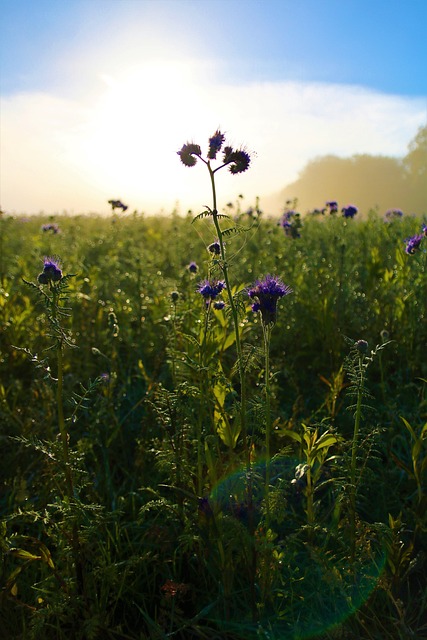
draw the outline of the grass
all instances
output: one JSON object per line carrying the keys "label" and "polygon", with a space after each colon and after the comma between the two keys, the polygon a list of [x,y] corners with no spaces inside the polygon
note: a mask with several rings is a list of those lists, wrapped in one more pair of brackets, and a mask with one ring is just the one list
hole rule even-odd
{"label": "grass", "polygon": [[[297,233],[287,235],[276,220],[263,217],[258,203],[248,212],[228,206],[226,219],[214,209],[193,221],[193,215],[152,218],[136,213],[112,214],[111,218],[76,216],[54,218],[61,232],[41,231],[43,218],[2,217],[0,402],[2,454],[0,635],[15,639],[269,638],[274,640],[426,638],[426,475],[427,285],[425,241],[413,255],[406,254],[404,239],[419,233],[422,219],[409,216],[386,222],[374,211],[361,219],[330,215],[299,218]],[[278,301],[275,322],[263,325],[263,314],[253,312],[247,290],[267,274],[277,274],[293,291]],[[38,284],[44,256],[59,256],[63,279]],[[226,281],[217,299],[206,298],[197,290],[204,279]],[[207,249],[216,240],[221,246],[219,255]],[[192,260],[198,265],[196,274],[187,267]]]}

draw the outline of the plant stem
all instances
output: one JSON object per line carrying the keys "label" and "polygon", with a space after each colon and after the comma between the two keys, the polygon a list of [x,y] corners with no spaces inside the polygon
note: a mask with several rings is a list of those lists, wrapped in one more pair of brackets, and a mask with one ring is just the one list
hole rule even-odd
{"label": "plant stem", "polygon": [[[70,464],[68,436],[66,427],[63,404],[63,341],[62,337],[58,337],[56,350],[57,360],[57,390],[56,397],[57,405],[58,425],[62,443],[62,450],[66,483],[66,497],[70,509],[74,496],[74,492],[72,472]],[[76,575],[77,592],[79,596],[84,594],[84,581],[83,566],[80,551],[80,543],[77,524],[73,521],[71,536],[72,549]],[[53,285],[52,288],[52,317],[54,325],[58,323],[59,290]]]}
{"label": "plant stem", "polygon": [[240,392],[241,408],[240,415],[243,445],[244,450],[246,454],[248,469],[250,466],[250,448],[248,445],[246,422],[246,395],[245,376],[242,357],[242,350],[241,345],[238,314],[230,285],[223,238],[218,219],[216,190],[214,174],[216,170],[212,170],[209,161],[207,165],[209,171],[211,182],[213,202],[213,207],[212,216],[220,247],[221,265],[232,315],[235,334],[237,355],[240,383]]}
{"label": "plant stem", "polygon": [[266,404],[265,431],[265,449],[266,463],[265,486],[265,496],[267,508],[267,522],[268,520],[269,508],[268,501],[270,481],[270,460],[271,418],[271,398],[270,375],[270,348],[271,328],[271,324],[265,324],[262,320],[263,335],[264,339],[265,363],[265,400]]}
{"label": "plant stem", "polygon": [[357,458],[358,438],[360,425],[362,400],[363,380],[363,360],[362,356],[359,356],[359,380],[357,392],[357,400],[355,416],[354,430],[352,443],[351,458],[350,483],[350,514],[351,536],[351,556],[353,562],[355,558],[356,532],[356,474]]}

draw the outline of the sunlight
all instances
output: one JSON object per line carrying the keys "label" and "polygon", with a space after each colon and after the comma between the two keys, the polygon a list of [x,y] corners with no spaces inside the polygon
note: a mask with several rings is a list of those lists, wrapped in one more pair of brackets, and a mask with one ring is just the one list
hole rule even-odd
{"label": "sunlight", "polygon": [[205,138],[204,123],[206,112],[190,106],[200,104],[200,98],[193,71],[195,66],[182,63],[151,62],[141,65],[131,65],[119,78],[104,74],[100,76],[105,89],[88,109],[86,120],[70,144],[71,160],[84,171],[85,177],[109,195],[131,199],[158,200],[160,193],[166,200],[182,193],[183,172],[179,170],[175,153],[186,140],[189,131],[196,135],[202,130]]}

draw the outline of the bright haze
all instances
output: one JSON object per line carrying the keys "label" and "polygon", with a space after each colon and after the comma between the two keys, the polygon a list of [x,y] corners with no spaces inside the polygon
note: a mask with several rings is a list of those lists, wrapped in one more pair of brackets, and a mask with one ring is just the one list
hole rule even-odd
{"label": "bright haze", "polygon": [[404,157],[409,142],[426,122],[427,86],[425,33],[427,21],[427,0],[159,0],[1,0],[1,207],[6,213],[109,212],[108,199],[121,199],[131,209],[150,213],[193,210],[197,213],[210,202],[209,179],[205,166],[183,167],[176,152],[189,140],[206,149],[208,137],[220,126],[233,146],[244,146],[252,155],[252,165],[246,173],[234,176],[224,170],[217,175],[221,206],[243,194],[248,205],[258,196],[268,198],[296,179],[308,160],[330,153],[344,158],[358,153]]}

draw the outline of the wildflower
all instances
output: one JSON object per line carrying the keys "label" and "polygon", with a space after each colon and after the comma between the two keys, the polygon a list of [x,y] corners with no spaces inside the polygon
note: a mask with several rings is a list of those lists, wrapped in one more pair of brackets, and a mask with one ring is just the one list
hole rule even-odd
{"label": "wildflower", "polygon": [[42,226],[42,230],[43,232],[47,232],[52,231],[53,234],[57,234],[60,233],[60,229],[58,225],[55,223],[50,223],[48,224],[43,224]]}
{"label": "wildflower", "polygon": [[110,200],[107,202],[111,205],[113,213],[116,208],[117,208],[121,209],[123,213],[128,209],[128,205],[123,204],[121,201],[122,200]]}
{"label": "wildflower", "polygon": [[179,293],[176,291],[172,291],[170,295],[171,295],[171,299],[174,304],[179,300]]}
{"label": "wildflower", "polygon": [[408,255],[412,255],[415,254],[418,249],[419,249],[424,236],[423,234],[417,234],[413,236],[406,239],[405,240],[406,246],[405,251]]}
{"label": "wildflower", "polygon": [[47,256],[44,260],[44,265],[43,272],[39,274],[38,279],[39,284],[47,284],[51,281],[56,283],[62,279],[62,271],[58,260]]}
{"label": "wildflower", "polygon": [[338,212],[338,205],[337,201],[335,201],[331,200],[333,201],[328,201],[325,203],[328,208],[329,208],[329,212],[330,214],[334,214]]}
{"label": "wildflower", "polygon": [[357,341],[356,341],[354,346],[360,354],[366,354],[368,350],[368,342],[362,339]]}
{"label": "wildflower", "polygon": [[300,233],[299,230],[302,226],[301,218],[299,213],[293,210],[285,210],[280,221],[280,224],[285,232],[286,235],[295,239],[300,237]]}
{"label": "wildflower", "polygon": [[225,305],[225,302],[221,300],[219,300],[214,302],[214,307],[216,310],[220,310],[224,309]]}
{"label": "wildflower", "polygon": [[256,299],[252,306],[252,311],[261,313],[262,322],[266,325],[275,323],[277,314],[277,303],[278,299],[291,293],[292,289],[286,285],[278,278],[269,274],[262,280],[257,280],[251,289],[248,290],[248,294],[251,299]]}
{"label": "wildflower", "polygon": [[197,290],[205,299],[207,304],[218,296],[225,287],[225,283],[223,281],[215,280],[203,280],[199,285]]}
{"label": "wildflower", "polygon": [[216,255],[220,255],[221,250],[220,243],[217,241],[216,241],[208,246],[208,251],[213,254]]}
{"label": "wildflower", "polygon": [[390,221],[393,219],[400,218],[404,215],[402,210],[400,209],[393,208],[388,210],[387,210],[384,216],[385,221]]}
{"label": "wildflower", "polygon": [[197,273],[198,267],[196,263],[197,262],[191,261],[188,266],[188,271],[189,269],[190,273]]}
{"label": "wildflower", "polygon": [[223,163],[229,165],[229,169],[231,173],[235,174],[243,172],[247,170],[249,166],[250,162],[250,155],[246,151],[242,149],[238,150],[233,150],[231,146],[224,147]]}
{"label": "wildflower", "polygon": [[358,209],[356,206],[352,205],[348,205],[347,207],[343,207],[342,209],[342,213],[344,217],[348,218],[352,218],[358,213]]}
{"label": "wildflower", "polygon": [[213,136],[209,140],[209,150],[207,155],[208,159],[216,159],[216,155],[220,150],[225,140],[225,135],[218,130],[217,130]]}
{"label": "wildflower", "polygon": [[180,151],[177,152],[180,157],[182,163],[186,166],[191,167],[196,164],[197,160],[196,156],[200,157],[202,152],[200,146],[196,144],[192,143],[184,144]]}

